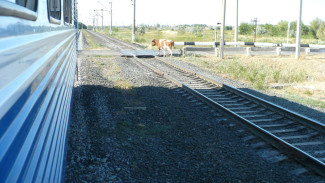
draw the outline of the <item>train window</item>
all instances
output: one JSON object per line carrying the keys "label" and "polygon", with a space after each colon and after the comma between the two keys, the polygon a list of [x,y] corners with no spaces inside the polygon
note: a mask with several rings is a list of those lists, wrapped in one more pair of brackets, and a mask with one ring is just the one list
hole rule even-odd
{"label": "train window", "polygon": [[61,0],[48,0],[48,4],[49,8],[48,7],[49,12],[49,16],[50,20],[51,23],[60,24],[61,16]]}
{"label": "train window", "polygon": [[17,4],[21,6],[25,7],[33,11],[36,11],[37,9],[37,0],[16,0],[16,4]]}
{"label": "train window", "polygon": [[64,0],[64,21],[67,23],[72,24],[72,11],[71,4],[71,0]]}
{"label": "train window", "polygon": [[37,8],[37,0],[0,0],[0,15],[8,16],[12,16],[35,21],[37,18],[37,12],[36,14]]}

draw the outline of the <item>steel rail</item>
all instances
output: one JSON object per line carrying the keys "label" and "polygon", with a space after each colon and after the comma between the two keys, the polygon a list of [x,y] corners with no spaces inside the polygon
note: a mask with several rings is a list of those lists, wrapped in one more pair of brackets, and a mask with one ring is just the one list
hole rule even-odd
{"label": "steel rail", "polygon": [[[301,163],[305,165],[312,170],[325,178],[325,163],[321,161],[307,153],[285,141],[273,134],[255,124],[232,111],[226,108],[220,104],[214,101],[197,91],[182,83],[182,88],[193,95],[198,98],[203,102],[208,104],[209,106],[221,111],[229,116],[234,118],[240,121],[253,133],[259,136],[266,141],[270,143],[275,147],[296,160]],[[274,110],[287,117],[299,122],[312,128],[322,133],[325,133],[325,125],[321,123],[301,115],[277,105],[257,97],[235,88],[225,84],[219,82],[204,75],[190,70],[181,66],[174,64],[163,59],[158,57],[154,57],[157,59],[171,66],[182,70],[188,73],[196,76],[200,78],[224,88],[241,96],[248,99],[258,103],[269,109]]]}
{"label": "steel rail", "polygon": [[199,77],[207,81],[217,85],[226,89],[227,90],[237,94],[243,97],[256,102],[260,104],[269,109],[271,109],[287,117],[297,121],[312,128],[325,134],[325,125],[317,121],[284,108],[280,106],[255,96],[226,84],[217,81],[202,74],[195,72],[176,64],[167,61],[159,57],[154,57],[157,59],[167,64],[177,68],[194,75]]}
{"label": "steel rail", "polygon": [[[174,78],[168,74],[163,72],[156,68],[144,62],[140,59],[136,57],[132,58],[146,66],[153,71],[171,81],[196,97],[213,108],[220,111],[233,118],[242,122],[243,125],[247,128],[253,133],[269,143],[289,156],[293,158],[321,176],[325,177],[325,163],[312,156],[306,152],[296,147],[264,129],[255,124],[223,106],[204,95],[192,88]],[[235,93],[253,100],[259,103],[265,104],[268,106],[272,105],[272,103],[266,101],[258,98],[245,92],[239,90],[227,85],[221,83],[208,77],[185,68],[180,66],[176,66],[177,68],[194,75],[200,78],[218,85],[224,87],[229,90],[234,91]],[[297,119],[309,120],[310,119],[298,114]],[[318,122],[314,125],[323,129],[324,125]],[[280,107],[278,111],[286,111],[291,112],[288,110]],[[287,116],[291,117],[297,114],[293,113]],[[155,58],[162,61],[163,59],[157,57]],[[274,105],[272,109],[280,106]],[[312,124],[308,126],[315,127]],[[325,130],[321,130],[322,134]],[[175,66],[174,63],[170,65]],[[319,131],[321,129],[315,129]]]}
{"label": "steel rail", "polygon": [[[316,158],[304,151],[257,125],[232,111],[228,109],[224,106],[192,88],[166,73],[154,67],[133,55],[133,59],[137,61],[150,69],[159,75],[164,77],[193,95],[211,107],[216,109],[241,122],[253,133],[259,136],[263,139],[289,156],[306,166],[313,171],[322,176],[325,177],[325,163]],[[176,64],[174,64],[163,59],[155,56],[155,59],[159,60],[171,66],[197,77],[221,87],[228,91],[229,91],[260,105],[261,105],[267,109],[269,109],[300,123],[307,126],[312,128],[323,134],[325,133],[325,125],[321,123],[301,115],[277,105],[257,97],[235,88],[225,84],[219,82],[204,75],[190,70]],[[127,46],[127,43],[122,42],[124,46]]]}

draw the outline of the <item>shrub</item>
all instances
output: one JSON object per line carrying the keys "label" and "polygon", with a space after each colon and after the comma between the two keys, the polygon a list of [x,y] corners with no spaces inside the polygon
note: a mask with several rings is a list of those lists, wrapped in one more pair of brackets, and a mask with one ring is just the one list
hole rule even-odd
{"label": "shrub", "polygon": [[321,25],[321,21],[322,22],[319,18],[315,18],[310,24],[310,29],[311,33],[315,39],[318,39],[317,32]]}
{"label": "shrub", "polygon": [[292,37],[296,37],[296,31],[294,30],[290,30],[289,32],[289,36]]}
{"label": "shrub", "polygon": [[251,33],[253,30],[253,26],[252,26],[247,23],[241,23],[239,27],[240,34],[246,35]]}
{"label": "shrub", "polygon": [[278,36],[279,35],[285,36],[287,33],[288,25],[288,21],[281,20],[277,25],[279,31],[278,34],[279,32]]}
{"label": "shrub", "polygon": [[136,30],[137,34],[140,35],[144,35],[146,33],[145,28],[144,26],[140,26],[142,27],[138,27]]}
{"label": "shrub", "polygon": [[268,35],[272,36],[276,36],[278,34],[278,30],[277,27],[271,24],[265,24],[264,28],[265,28]]}
{"label": "shrub", "polygon": [[200,27],[186,27],[185,31],[186,29],[186,32],[193,33],[198,33],[202,32],[202,28]]}
{"label": "shrub", "polygon": [[201,33],[195,33],[195,36],[198,37],[203,37],[203,34]]}
{"label": "shrub", "polygon": [[276,83],[279,82],[280,78],[280,72],[281,71],[277,70],[273,72],[273,79]]}
{"label": "shrub", "polygon": [[186,28],[183,27],[179,28],[179,30],[177,32],[178,35],[184,35],[185,33],[185,29]]}
{"label": "shrub", "polygon": [[143,38],[135,37],[134,41],[140,43],[145,43],[147,41]]}
{"label": "shrub", "polygon": [[256,30],[258,35],[263,35],[267,33],[266,29],[265,28],[261,26],[257,26],[257,30]]}
{"label": "shrub", "polygon": [[325,23],[323,20],[321,24],[319,27],[319,29],[318,29],[316,34],[319,39],[325,41]]}

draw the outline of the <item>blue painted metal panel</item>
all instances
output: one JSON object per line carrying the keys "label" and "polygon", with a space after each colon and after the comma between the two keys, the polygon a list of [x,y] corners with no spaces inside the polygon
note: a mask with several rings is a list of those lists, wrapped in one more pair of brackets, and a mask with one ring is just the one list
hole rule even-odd
{"label": "blue painted metal panel", "polygon": [[[31,13],[31,18],[25,17],[31,12],[13,3],[16,1],[0,1],[0,54],[0,183],[5,182],[62,182],[64,178],[64,163],[66,148],[66,137],[69,118],[71,99],[77,55],[76,51],[77,45],[76,40],[77,36],[76,32],[77,18],[76,0],[68,0],[73,10],[72,15],[74,24],[64,23],[63,15],[58,24],[49,23],[48,10],[48,1],[42,0],[37,0],[37,11]],[[62,9],[63,11],[63,0],[61,0]]]}
{"label": "blue painted metal panel", "polygon": [[[63,178],[66,138],[70,109],[71,98],[76,64],[76,49],[75,30],[60,31],[46,33],[40,33],[42,38],[34,39],[35,35],[26,35],[19,37],[13,37],[5,39],[0,39],[0,46],[10,39],[15,41],[17,44],[11,44],[10,48],[0,48],[0,148],[0,182],[60,182]],[[20,43],[19,39],[28,41]]]}

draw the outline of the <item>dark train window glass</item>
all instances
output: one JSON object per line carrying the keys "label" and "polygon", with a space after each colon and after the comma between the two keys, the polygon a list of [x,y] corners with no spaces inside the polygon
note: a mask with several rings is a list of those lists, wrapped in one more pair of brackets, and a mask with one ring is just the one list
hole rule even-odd
{"label": "dark train window glass", "polygon": [[16,0],[16,4],[20,5],[21,6],[25,7],[26,3],[26,1],[24,0]]}
{"label": "dark train window glass", "polygon": [[37,0],[16,0],[16,4],[17,4],[24,7],[28,8],[29,10],[36,11],[37,9]]}
{"label": "dark train window glass", "polygon": [[71,5],[72,1],[70,0],[64,0],[64,19],[66,23],[70,23],[71,25],[72,21],[72,7],[71,9],[72,3]]}
{"label": "dark train window glass", "polygon": [[49,13],[50,17],[60,20],[61,18],[61,0],[49,0],[48,3],[49,9]]}
{"label": "dark train window glass", "polygon": [[35,21],[37,18],[37,0],[0,0],[0,15],[9,16]]}

